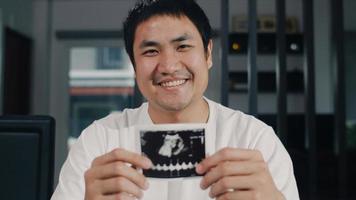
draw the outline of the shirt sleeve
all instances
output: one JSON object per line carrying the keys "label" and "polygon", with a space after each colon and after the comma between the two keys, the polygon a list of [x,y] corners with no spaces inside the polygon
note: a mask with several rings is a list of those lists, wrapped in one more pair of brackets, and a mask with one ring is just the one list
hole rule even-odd
{"label": "shirt sleeve", "polygon": [[261,133],[257,139],[255,148],[261,151],[263,155],[264,159],[268,164],[269,170],[275,183],[277,188],[281,191],[287,200],[299,200],[299,195],[295,178],[294,174],[293,165],[292,161],[287,151],[279,139],[276,135],[271,127],[266,127]]}
{"label": "shirt sleeve", "polygon": [[76,142],[72,146],[70,150],[67,158],[65,162],[62,167],[59,178],[58,184],[50,200],[73,200],[84,199],[85,188],[84,175],[85,171],[90,167],[92,162],[94,158],[105,153],[105,140],[103,132],[102,127],[95,123],[94,123],[84,130],[81,135]]}

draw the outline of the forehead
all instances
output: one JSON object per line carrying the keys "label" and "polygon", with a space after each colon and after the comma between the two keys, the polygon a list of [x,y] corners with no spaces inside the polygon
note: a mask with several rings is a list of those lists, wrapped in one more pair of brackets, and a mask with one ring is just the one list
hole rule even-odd
{"label": "forehead", "polygon": [[200,36],[198,29],[190,19],[184,15],[179,16],[163,15],[156,15],[158,16],[153,16],[142,22],[137,26],[135,33],[134,42],[139,41],[151,39],[156,40],[169,39],[186,34],[193,36]]}

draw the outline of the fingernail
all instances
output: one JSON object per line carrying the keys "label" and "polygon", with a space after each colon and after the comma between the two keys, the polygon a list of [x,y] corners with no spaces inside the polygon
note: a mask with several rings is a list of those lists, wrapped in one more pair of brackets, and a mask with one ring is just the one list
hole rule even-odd
{"label": "fingernail", "polygon": [[147,180],[145,180],[144,186],[144,190],[147,190],[149,188],[149,184]]}
{"label": "fingernail", "polygon": [[145,165],[148,169],[149,168],[153,165],[150,159],[146,158],[145,159]]}
{"label": "fingernail", "polygon": [[140,193],[137,199],[142,199],[143,197],[143,192],[141,190]]}
{"label": "fingernail", "polygon": [[213,193],[212,195],[211,189],[209,193],[210,198],[214,198]]}
{"label": "fingernail", "polygon": [[201,174],[202,170],[202,168],[201,164],[198,164],[196,167],[196,172],[199,174]]}
{"label": "fingernail", "polygon": [[205,190],[206,189],[204,184],[203,181],[203,179],[200,183],[200,185],[201,189]]}

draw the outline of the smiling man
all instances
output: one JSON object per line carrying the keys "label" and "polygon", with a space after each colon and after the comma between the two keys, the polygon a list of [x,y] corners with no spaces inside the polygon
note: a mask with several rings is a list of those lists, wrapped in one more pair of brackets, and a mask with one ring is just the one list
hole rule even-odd
{"label": "smiling man", "polygon": [[[289,199],[299,199],[291,160],[287,152],[271,128],[255,118],[238,111],[232,110],[210,100],[203,96],[208,84],[209,70],[212,66],[212,52],[211,27],[203,10],[192,0],[142,0],[131,10],[124,24],[125,47],[134,66],[138,87],[148,101],[136,109],[126,109],[122,114],[113,114],[95,122],[83,131],[77,143],[73,146],[61,172],[59,183],[52,199],[84,199],[88,200],[103,199],[131,199],[164,200],[172,198],[184,200],[229,199],[243,200],[258,199],[268,200]],[[207,140],[214,142],[209,152],[215,152],[196,166],[196,173],[201,174],[202,178],[182,179],[172,188],[169,181],[155,180],[147,178],[136,168],[150,169],[153,163],[147,158],[124,148],[120,142],[124,130],[140,125],[166,124],[164,123],[205,123],[209,134]],[[124,144],[129,147],[136,144]],[[175,195],[170,195],[174,191]]]}
{"label": "smiling man", "polygon": [[137,83],[142,93],[147,99],[149,103],[148,111],[153,122],[158,123],[206,122],[209,114],[209,110],[207,102],[203,98],[203,94],[206,89],[208,82],[208,71],[212,64],[211,52],[212,44],[210,39],[206,52],[204,49],[204,44],[198,31],[190,20],[184,16],[168,16],[154,16],[141,23],[137,28],[135,32],[135,37],[133,45],[134,58]]}

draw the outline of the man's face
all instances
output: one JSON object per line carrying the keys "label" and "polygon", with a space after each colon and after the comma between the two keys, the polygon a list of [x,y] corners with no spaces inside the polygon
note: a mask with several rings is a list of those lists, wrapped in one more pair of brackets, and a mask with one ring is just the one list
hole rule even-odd
{"label": "man's face", "polygon": [[154,16],[138,25],[135,34],[133,47],[135,63],[137,83],[142,93],[146,98],[154,109],[169,111],[179,111],[191,106],[201,100],[208,83],[208,71],[212,64],[211,52],[212,44],[210,41],[207,52],[204,51],[202,39],[197,29],[191,21],[185,16],[180,17],[164,16]]}

